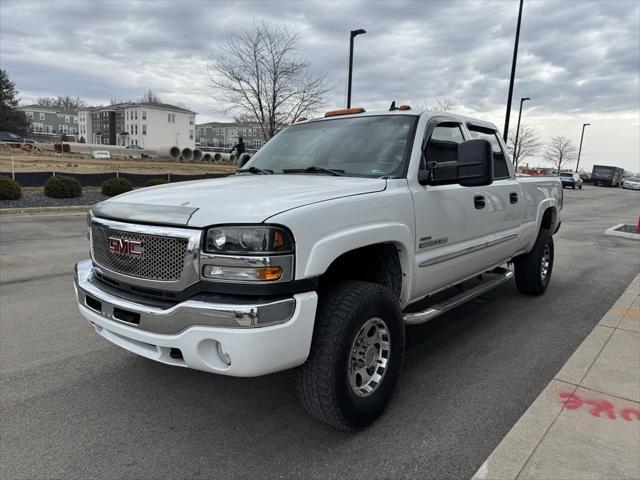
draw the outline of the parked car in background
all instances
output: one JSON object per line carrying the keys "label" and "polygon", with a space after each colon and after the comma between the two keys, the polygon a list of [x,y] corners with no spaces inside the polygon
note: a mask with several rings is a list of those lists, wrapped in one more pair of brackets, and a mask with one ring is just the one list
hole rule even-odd
{"label": "parked car in background", "polygon": [[562,183],[563,188],[568,187],[572,187],[573,189],[577,188],[582,189],[583,181],[581,177],[577,173],[571,172],[560,172],[560,179]]}
{"label": "parked car in background", "polygon": [[640,177],[627,177],[629,178],[624,179],[622,184],[622,188],[636,190],[640,190]]}
{"label": "parked car in background", "polygon": [[14,133],[6,131],[0,131],[0,143],[38,143],[32,139],[24,138]]}
{"label": "parked car in background", "polygon": [[622,176],[624,172],[623,168],[612,166],[594,165],[591,178],[595,186],[604,186],[617,187],[621,185],[622,181]]}

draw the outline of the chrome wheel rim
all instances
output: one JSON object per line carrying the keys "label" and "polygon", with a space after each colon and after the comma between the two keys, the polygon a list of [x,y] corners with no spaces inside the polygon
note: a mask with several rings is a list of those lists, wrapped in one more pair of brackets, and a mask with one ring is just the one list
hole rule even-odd
{"label": "chrome wheel rim", "polygon": [[348,370],[349,383],[352,390],[357,396],[365,397],[374,393],[380,385],[386,373],[390,357],[390,341],[389,330],[384,320],[375,317],[366,321],[359,330],[352,344],[349,361]]}
{"label": "chrome wheel rim", "polygon": [[545,243],[541,265],[541,278],[544,282],[548,275],[550,267],[550,258],[551,254],[549,245]]}

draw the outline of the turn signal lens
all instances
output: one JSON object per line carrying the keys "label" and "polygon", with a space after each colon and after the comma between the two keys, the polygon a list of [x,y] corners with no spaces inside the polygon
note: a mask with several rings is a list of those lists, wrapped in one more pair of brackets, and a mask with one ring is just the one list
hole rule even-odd
{"label": "turn signal lens", "polygon": [[257,268],[257,279],[264,281],[274,281],[278,280],[282,277],[283,271],[282,267],[278,266],[274,267],[263,267]]}

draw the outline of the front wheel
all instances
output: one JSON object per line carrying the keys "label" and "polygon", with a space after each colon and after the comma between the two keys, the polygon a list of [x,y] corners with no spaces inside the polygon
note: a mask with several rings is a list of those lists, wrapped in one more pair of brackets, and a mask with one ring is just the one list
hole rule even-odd
{"label": "front wheel", "polygon": [[514,259],[516,285],[520,292],[533,295],[542,295],[545,291],[549,283],[552,273],[554,257],[554,244],[552,235],[549,230],[541,230],[539,233],[533,248],[528,254],[520,255]]}
{"label": "front wheel", "polygon": [[396,385],[404,354],[404,326],[401,311],[397,300],[390,290],[378,284],[357,281],[339,282],[322,295],[319,303],[310,354],[305,364],[298,368],[296,381],[298,395],[306,411],[316,419],[344,431],[353,431],[363,428],[381,415],[389,401]]}

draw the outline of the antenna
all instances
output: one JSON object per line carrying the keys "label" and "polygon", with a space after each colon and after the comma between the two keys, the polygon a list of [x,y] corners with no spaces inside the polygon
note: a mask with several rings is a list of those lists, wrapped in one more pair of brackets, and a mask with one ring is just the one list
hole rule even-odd
{"label": "antenna", "polygon": [[398,107],[396,107],[396,102],[394,101],[396,100],[392,101],[391,106],[390,104],[389,111],[391,111],[398,110]]}

